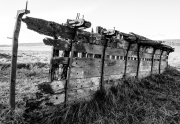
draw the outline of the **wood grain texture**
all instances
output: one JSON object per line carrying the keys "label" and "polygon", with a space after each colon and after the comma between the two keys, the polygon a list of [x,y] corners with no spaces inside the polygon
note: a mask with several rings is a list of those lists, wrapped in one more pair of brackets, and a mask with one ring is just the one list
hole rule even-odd
{"label": "wood grain texture", "polygon": [[128,60],[127,63],[127,68],[126,73],[136,73],[137,71],[137,69],[138,61],[134,60]]}
{"label": "wood grain texture", "polygon": [[62,94],[54,94],[49,96],[49,102],[52,103],[54,104],[52,105],[56,105],[64,103],[65,99],[65,93],[60,93]]}
{"label": "wood grain texture", "polygon": [[140,64],[139,72],[143,71],[150,72],[151,70],[151,61],[141,61]]}
{"label": "wood grain texture", "polygon": [[137,52],[135,51],[129,51],[128,53],[128,57],[133,57],[137,59]]}
{"label": "wood grain texture", "polygon": [[167,66],[167,62],[165,61],[161,61],[161,69],[165,69]]}
{"label": "wood grain texture", "polygon": [[126,54],[126,50],[124,49],[119,49],[115,48],[107,47],[105,53],[106,55],[110,55],[121,56],[125,56]]}
{"label": "wood grain texture", "polygon": [[16,20],[13,33],[12,44],[12,48],[11,63],[10,78],[10,95],[9,99],[10,107],[13,109],[15,109],[15,95],[16,79],[16,74],[17,62],[18,46],[18,41],[21,25],[21,21],[24,14],[27,14],[31,12],[28,10],[18,10],[17,13]]}
{"label": "wood grain texture", "polygon": [[70,49],[70,44],[67,40],[63,39],[56,39],[46,38],[44,39],[43,40],[44,44],[47,45],[52,46],[57,50],[64,50],[69,51]]}
{"label": "wood grain texture", "polygon": [[94,45],[86,43],[82,43],[78,42],[80,43],[76,43],[72,46],[74,47],[74,51],[87,53],[96,54],[102,54],[103,50],[103,46],[98,45]]}
{"label": "wood grain texture", "polygon": [[72,101],[80,98],[85,97],[92,95],[94,95],[99,88],[99,86],[92,86],[94,87],[83,88],[74,90],[70,90],[68,93],[68,101]]}

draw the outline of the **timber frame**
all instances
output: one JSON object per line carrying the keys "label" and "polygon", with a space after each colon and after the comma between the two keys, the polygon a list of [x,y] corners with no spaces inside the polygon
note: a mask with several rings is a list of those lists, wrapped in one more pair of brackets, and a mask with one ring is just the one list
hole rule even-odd
{"label": "timber frame", "polygon": [[[123,78],[131,77],[142,78],[154,74],[158,74],[162,73],[168,65],[168,61],[167,61],[169,53],[175,51],[172,47],[162,44],[162,41],[158,41],[152,40],[134,33],[127,34],[116,30],[107,30],[101,27],[100,26],[96,28],[96,33],[92,32],[87,32],[78,27],[69,26],[67,22],[63,25],[54,22],[36,18],[27,17],[21,20],[27,24],[27,28],[41,34],[49,36],[54,39],[48,38],[43,39],[44,44],[52,46],[52,54],[50,72],[50,78],[51,86],[54,92],[50,97],[50,101],[54,104],[68,103],[87,100],[91,99],[94,93],[99,89],[105,89],[112,85],[116,85],[121,82]],[[89,25],[83,25],[87,28],[89,28]]]}

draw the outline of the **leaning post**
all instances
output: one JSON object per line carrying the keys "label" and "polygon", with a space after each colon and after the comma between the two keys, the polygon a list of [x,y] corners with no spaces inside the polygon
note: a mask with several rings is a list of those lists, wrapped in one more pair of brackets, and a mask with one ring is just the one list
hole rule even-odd
{"label": "leaning post", "polygon": [[9,98],[10,107],[13,109],[15,109],[15,91],[16,77],[16,73],[17,61],[18,45],[18,39],[21,25],[21,21],[24,14],[27,14],[31,12],[28,9],[27,11],[27,6],[28,2],[26,2],[26,8],[23,10],[18,10],[17,12],[16,21],[13,34],[12,47],[11,65],[10,80],[10,100]]}

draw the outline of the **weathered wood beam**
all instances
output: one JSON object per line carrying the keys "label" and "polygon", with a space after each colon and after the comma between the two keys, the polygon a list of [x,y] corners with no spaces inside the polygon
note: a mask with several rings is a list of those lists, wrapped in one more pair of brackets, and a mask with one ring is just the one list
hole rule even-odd
{"label": "weathered wood beam", "polygon": [[[30,17],[27,17],[21,20],[25,23],[26,23],[28,29],[32,30],[40,34],[41,34],[53,37],[60,37],[64,38],[73,39],[75,29],[65,25],[62,25],[52,21],[47,21],[42,19]],[[79,29],[77,29],[79,35],[79,33],[85,36],[90,36],[90,32],[83,31]]]}
{"label": "weathered wood beam", "polygon": [[26,4],[26,9],[24,10],[18,10],[17,12],[16,21],[13,34],[13,39],[12,50],[11,65],[10,81],[10,100],[9,98],[10,105],[12,109],[15,109],[15,93],[16,77],[16,72],[17,62],[18,46],[18,39],[20,31],[21,25],[21,21],[24,14],[27,14],[31,12],[28,10],[27,9],[27,2]]}
{"label": "weathered wood beam", "polygon": [[70,48],[70,44],[67,40],[63,39],[56,39],[47,38],[43,39],[44,44],[47,45],[55,47],[56,49],[63,50],[67,50],[67,52]]}

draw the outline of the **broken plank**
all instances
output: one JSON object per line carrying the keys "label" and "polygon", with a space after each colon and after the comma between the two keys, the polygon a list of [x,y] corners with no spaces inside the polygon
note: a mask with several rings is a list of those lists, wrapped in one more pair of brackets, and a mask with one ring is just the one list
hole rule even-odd
{"label": "broken plank", "polygon": [[56,39],[47,38],[43,39],[44,44],[47,45],[55,47],[56,50],[64,50],[69,51],[70,47],[70,43],[63,39]]}

